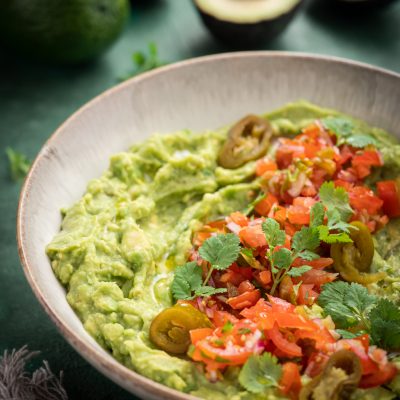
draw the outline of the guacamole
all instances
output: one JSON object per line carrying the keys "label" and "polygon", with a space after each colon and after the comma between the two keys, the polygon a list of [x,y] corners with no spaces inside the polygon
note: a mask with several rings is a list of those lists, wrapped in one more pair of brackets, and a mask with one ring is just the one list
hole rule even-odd
{"label": "guacamole", "polygon": [[[99,178],[89,182],[86,192],[80,200],[70,208],[62,210],[63,218],[60,231],[46,248],[54,273],[67,290],[67,300],[79,316],[85,328],[101,346],[110,351],[117,360],[138,373],[172,388],[206,399],[277,399],[282,397],[274,388],[261,395],[250,394],[239,385],[236,368],[228,368],[222,381],[210,383],[194,362],[185,357],[173,356],[157,348],[149,339],[149,327],[155,316],[174,303],[170,288],[176,267],[185,263],[192,245],[193,234],[207,221],[212,221],[238,210],[243,210],[257,195],[259,183],[254,177],[256,164],[253,160],[235,169],[224,169],[217,164],[218,154],[226,139],[227,128],[198,134],[188,131],[152,136],[143,143],[133,145],[129,150],[111,157],[109,169]],[[387,272],[387,278],[373,285],[371,290],[400,304],[400,270],[398,263],[400,256],[400,221],[394,219],[374,235],[375,253],[371,269]],[[339,113],[299,101],[266,115],[276,135],[289,136],[316,119]],[[400,175],[400,145],[394,137],[379,129],[370,127],[360,121],[354,123],[376,139],[378,147],[386,164],[368,178],[371,185],[381,179],[391,179]],[[366,397],[370,389],[358,389],[355,394],[357,399]]]}

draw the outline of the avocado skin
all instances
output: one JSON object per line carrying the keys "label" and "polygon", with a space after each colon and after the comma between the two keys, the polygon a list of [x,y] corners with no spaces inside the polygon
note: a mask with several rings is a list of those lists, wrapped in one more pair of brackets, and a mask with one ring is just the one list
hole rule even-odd
{"label": "avocado skin", "polygon": [[255,23],[235,23],[219,19],[205,12],[194,2],[195,5],[205,25],[216,38],[225,43],[237,47],[256,45],[271,40],[281,33],[291,21],[300,8],[304,1],[301,0],[297,5],[287,12],[273,19],[265,20]]}
{"label": "avocado skin", "polygon": [[72,65],[88,62],[99,55],[112,44],[119,35],[127,22],[130,12],[129,0],[0,0],[0,43],[14,52],[27,58],[55,65]]}

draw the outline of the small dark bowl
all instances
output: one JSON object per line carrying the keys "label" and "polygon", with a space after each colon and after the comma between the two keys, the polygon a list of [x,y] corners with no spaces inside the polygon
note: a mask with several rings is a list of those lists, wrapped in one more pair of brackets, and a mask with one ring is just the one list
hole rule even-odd
{"label": "small dark bowl", "polygon": [[217,18],[201,9],[194,0],[194,3],[205,25],[216,38],[225,43],[237,47],[252,46],[267,42],[278,36],[288,25],[292,20],[299,10],[304,0],[300,0],[295,6],[286,12],[274,18],[262,20],[254,23],[237,23]]}

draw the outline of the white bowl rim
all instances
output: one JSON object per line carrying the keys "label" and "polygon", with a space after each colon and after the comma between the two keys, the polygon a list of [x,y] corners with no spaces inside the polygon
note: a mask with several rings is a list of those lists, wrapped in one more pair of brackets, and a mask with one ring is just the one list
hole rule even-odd
{"label": "white bowl rim", "polygon": [[277,57],[301,60],[309,60],[328,61],[339,64],[357,67],[400,79],[400,74],[390,70],[365,63],[339,57],[300,52],[280,51],[242,51],[240,52],[231,52],[197,57],[167,65],[141,74],[108,89],[95,97],[79,108],[60,125],[48,138],[35,158],[25,179],[21,190],[18,204],[16,234],[19,257],[26,277],[35,295],[50,318],[55,324],[60,332],[71,346],[94,367],[116,383],[120,385],[123,380],[134,380],[145,391],[153,396],[160,396],[165,399],[194,400],[199,398],[178,391],[145,377],[118,362],[114,365],[102,355],[99,350],[89,347],[83,339],[66,324],[62,320],[47,301],[35,279],[30,267],[24,246],[25,233],[23,223],[25,211],[25,205],[29,200],[30,191],[37,166],[44,154],[44,150],[57,136],[61,135],[67,125],[87,109],[91,108],[105,97],[110,96],[126,87],[173,69],[177,69],[196,64],[211,62],[218,60],[238,58]]}

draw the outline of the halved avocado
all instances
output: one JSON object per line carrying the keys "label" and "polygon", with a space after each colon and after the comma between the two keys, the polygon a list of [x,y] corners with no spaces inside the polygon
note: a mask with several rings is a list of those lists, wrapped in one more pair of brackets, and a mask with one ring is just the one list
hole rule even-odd
{"label": "halved avocado", "polygon": [[193,0],[200,14],[205,25],[207,26],[214,36],[226,43],[237,46],[261,43],[269,40],[275,37],[282,32],[292,19],[298,10],[303,0]]}

